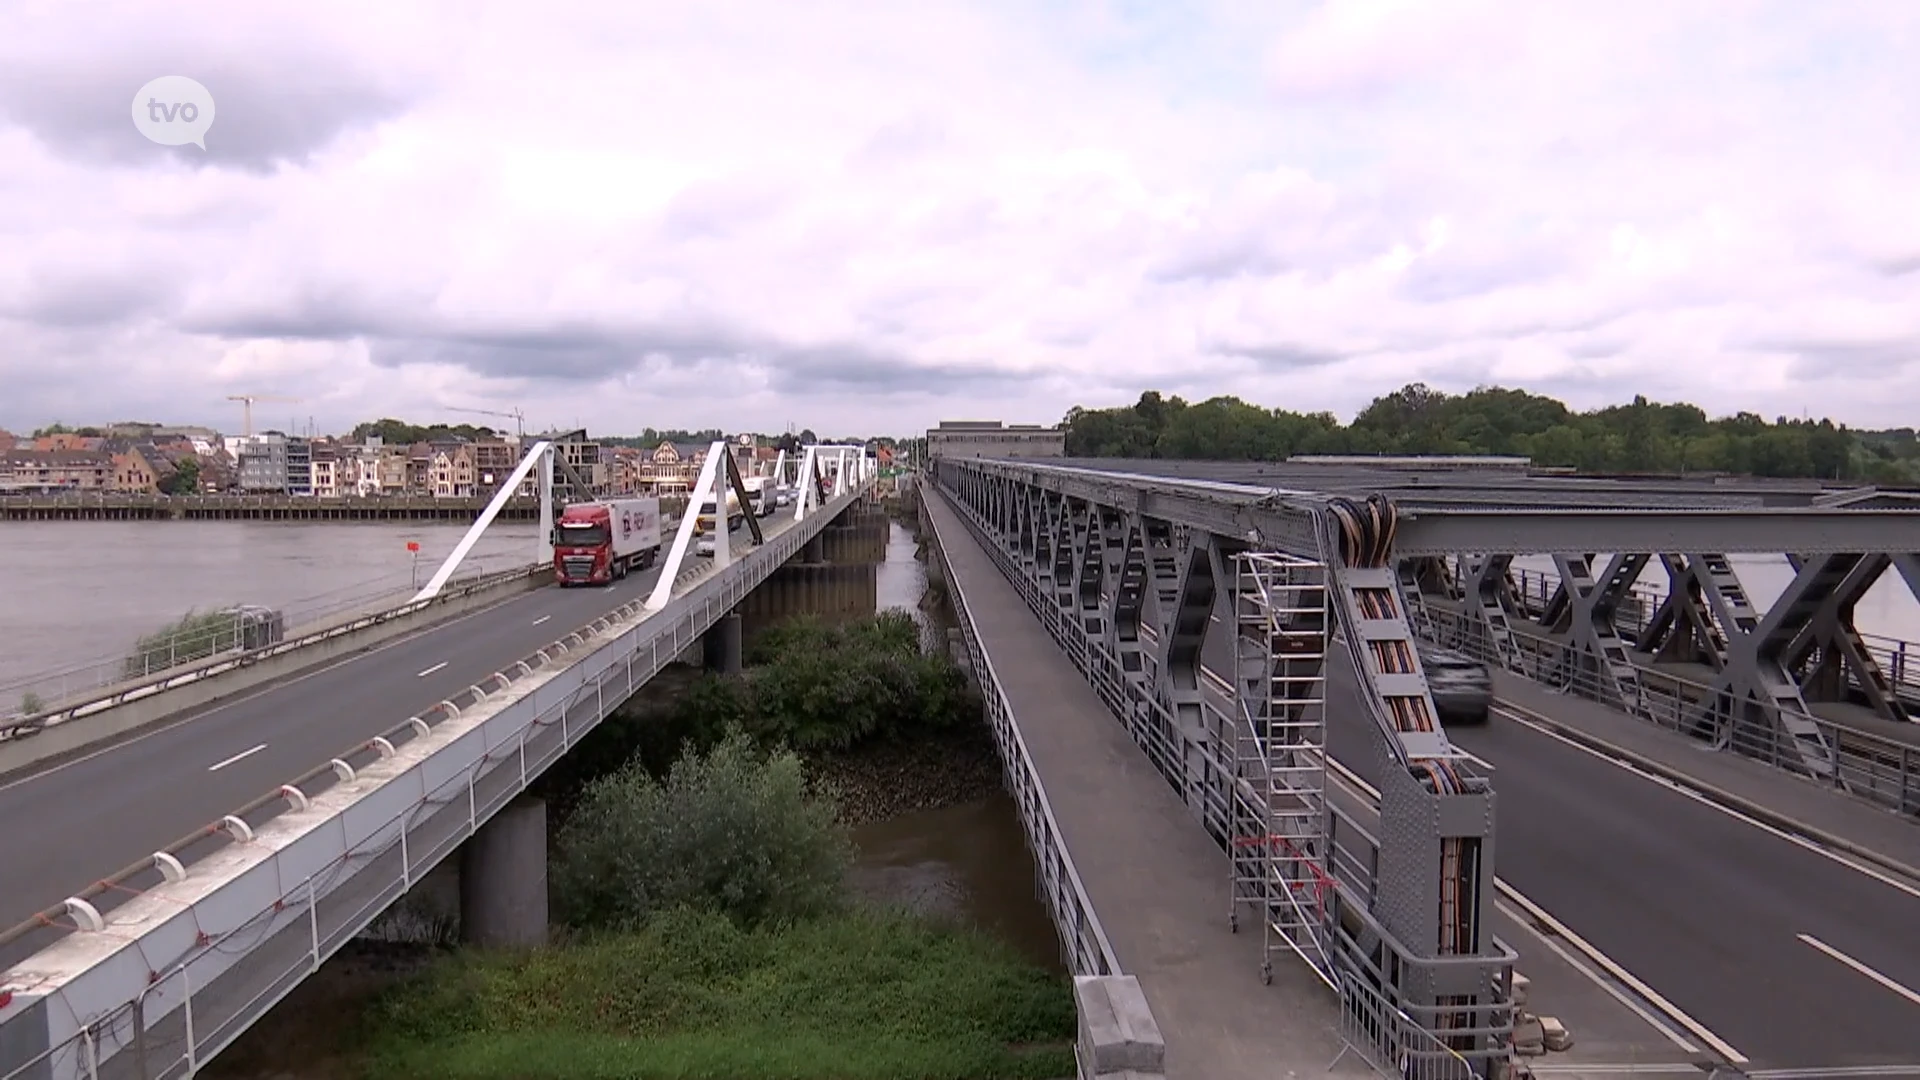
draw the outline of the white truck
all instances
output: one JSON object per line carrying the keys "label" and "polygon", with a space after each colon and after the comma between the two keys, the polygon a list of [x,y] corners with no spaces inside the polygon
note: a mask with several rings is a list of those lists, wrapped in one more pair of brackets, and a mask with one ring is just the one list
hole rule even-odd
{"label": "white truck", "polygon": [[568,505],[556,523],[553,537],[555,579],[560,584],[605,584],[626,576],[630,571],[648,569],[659,555],[662,547],[662,525],[659,501],[656,497],[602,500]]}
{"label": "white truck", "polygon": [[757,517],[765,518],[772,516],[777,508],[778,488],[773,478],[767,476],[743,477],[744,485],[748,493],[750,506]]}

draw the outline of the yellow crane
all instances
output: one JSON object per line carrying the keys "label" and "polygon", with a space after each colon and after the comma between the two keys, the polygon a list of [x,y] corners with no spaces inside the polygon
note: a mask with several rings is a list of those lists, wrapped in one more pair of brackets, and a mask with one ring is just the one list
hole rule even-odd
{"label": "yellow crane", "polygon": [[243,436],[250,437],[254,434],[251,412],[252,405],[257,402],[298,403],[301,399],[281,396],[260,394],[227,395],[228,401],[238,401],[243,403],[244,427]]}

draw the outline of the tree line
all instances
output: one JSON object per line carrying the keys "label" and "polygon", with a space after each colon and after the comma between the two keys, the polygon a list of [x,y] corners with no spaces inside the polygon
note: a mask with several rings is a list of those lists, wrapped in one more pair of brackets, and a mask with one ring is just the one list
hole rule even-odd
{"label": "tree line", "polygon": [[1217,460],[1280,460],[1298,454],[1425,455],[1512,455],[1529,457],[1537,465],[1601,474],[1720,473],[1789,478],[1816,478],[1890,484],[1920,482],[1920,442],[1911,428],[1863,432],[1823,419],[1765,419],[1748,411],[1714,419],[1696,405],[1655,403],[1637,395],[1631,403],[1577,413],[1558,400],[1520,390],[1490,386],[1452,395],[1417,382],[1375,399],[1347,425],[1328,412],[1306,413],[1263,407],[1228,395],[1194,403],[1147,390],[1134,405],[1102,409],[1073,408],[1064,418],[1069,456]]}

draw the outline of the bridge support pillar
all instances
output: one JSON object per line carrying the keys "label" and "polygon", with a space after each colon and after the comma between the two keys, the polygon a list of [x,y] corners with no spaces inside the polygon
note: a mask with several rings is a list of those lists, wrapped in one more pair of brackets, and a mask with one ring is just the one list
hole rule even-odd
{"label": "bridge support pillar", "polygon": [[461,853],[460,884],[461,936],[466,943],[486,948],[536,947],[547,943],[548,924],[547,822],[545,802],[523,796],[503,809],[463,846]]}
{"label": "bridge support pillar", "polygon": [[706,669],[725,675],[739,675],[743,666],[743,640],[742,617],[738,611],[732,611],[721,617],[703,636],[703,646]]}

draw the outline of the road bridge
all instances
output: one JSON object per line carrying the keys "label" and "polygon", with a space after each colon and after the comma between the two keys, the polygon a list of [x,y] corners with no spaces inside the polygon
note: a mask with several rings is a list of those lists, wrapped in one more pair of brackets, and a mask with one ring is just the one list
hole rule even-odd
{"label": "road bridge", "polygon": [[[1123,857],[1131,870],[1103,886],[1086,872],[1087,901],[1161,1021],[1170,1069],[1184,1045],[1235,1076],[1233,1050],[1190,1048],[1238,1038],[1242,1051],[1302,1064],[1329,1033],[1342,1033],[1385,1072],[1499,1071],[1533,1035],[1532,1011],[1564,1019],[1580,1045],[1536,1064],[1542,1072],[1720,1071],[1758,1076],[1912,1075],[1920,1071],[1920,957],[1906,928],[1920,908],[1916,831],[1871,803],[1914,812],[1902,734],[1838,722],[1809,707],[1824,692],[1799,679],[1825,656],[1844,659],[1854,708],[1878,708],[1851,606],[1876,573],[1907,566],[1920,542],[1920,515],[1905,498],[1867,491],[1589,481],[1297,467],[1254,478],[1151,463],[937,461],[929,515],[950,555],[962,519],[1091,693],[1007,697],[1073,859],[1085,867]],[[1320,1022],[1304,1035],[1276,1018],[1303,1015],[1300,979],[1266,1001],[1268,1029],[1229,1022],[1230,949],[1177,940],[1168,918],[1226,921],[1207,901],[1142,888],[1201,865],[1136,813],[1114,828],[1086,824],[1146,765],[1163,776],[1196,837],[1211,836],[1224,889],[1264,936],[1265,971],[1315,971],[1324,983]],[[1685,619],[1719,630],[1716,681],[1659,709],[1598,590],[1628,567],[1656,562],[1699,587]],[[1500,670],[1497,715],[1485,730],[1443,730],[1411,641],[1436,636],[1489,657]],[[996,621],[975,651],[997,656],[997,678],[1017,686],[1051,664],[978,577],[954,570],[976,621]],[[1522,555],[1548,555],[1560,572],[1558,630],[1533,631],[1504,567]],[[1771,610],[1756,610],[1727,564],[1729,553],[1789,553],[1797,580]],[[1101,702],[1107,741],[1083,737],[1084,759],[1046,767],[1039,749],[1092,700]],[[1131,931],[1147,943],[1130,959],[1120,942]],[[1583,694],[1643,707],[1613,711]]]}
{"label": "road bridge", "polygon": [[[751,516],[708,558],[694,558],[695,519],[682,520],[662,565],[604,588],[533,590],[286,680],[270,683],[1,782],[0,927],[0,1067],[3,1080],[191,1076],[443,859],[464,848],[478,933],[497,942],[540,940],[545,931],[543,808],[517,800],[531,782],[666,664],[705,641],[719,665],[738,667],[743,603],[790,561],[828,562],[872,491],[872,466],[855,447],[809,447],[797,462],[792,509],[764,522]],[[730,453],[714,443],[690,504],[731,485],[750,506]],[[554,463],[549,444],[537,444],[489,508],[495,511],[535,468],[549,512]],[[493,516],[486,513],[420,595],[442,587]]]}

